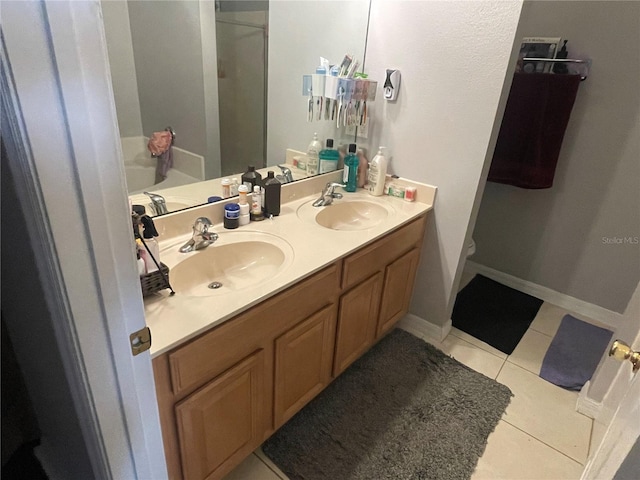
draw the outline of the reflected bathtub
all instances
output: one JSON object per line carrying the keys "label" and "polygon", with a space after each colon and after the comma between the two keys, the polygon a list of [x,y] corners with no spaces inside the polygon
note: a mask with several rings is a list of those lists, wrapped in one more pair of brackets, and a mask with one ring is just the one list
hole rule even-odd
{"label": "reflected bathtub", "polygon": [[169,170],[166,179],[159,183],[155,183],[156,159],[152,158],[146,147],[149,138],[141,137],[125,137],[121,138],[124,161],[125,173],[128,191],[130,195],[141,193],[146,190],[156,190],[189,184],[204,180],[204,157],[173,146],[174,167]]}

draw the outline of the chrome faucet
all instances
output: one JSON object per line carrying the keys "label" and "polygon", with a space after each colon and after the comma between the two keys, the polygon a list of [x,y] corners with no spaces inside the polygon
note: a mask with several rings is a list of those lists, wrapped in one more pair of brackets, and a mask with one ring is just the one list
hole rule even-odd
{"label": "chrome faucet", "polygon": [[334,192],[335,187],[346,187],[346,185],[333,182],[329,182],[331,183],[327,183],[320,196],[313,204],[314,207],[318,207],[330,205],[333,201],[333,199],[341,199],[343,194]]}
{"label": "chrome faucet", "polygon": [[219,237],[216,233],[209,230],[212,225],[211,221],[205,217],[198,217],[195,221],[193,227],[193,234],[191,239],[178,250],[182,253],[187,253],[196,250],[204,249],[215,242]]}
{"label": "chrome faucet", "polygon": [[281,178],[281,183],[289,183],[294,181],[293,176],[291,171],[288,167],[279,165],[276,166],[281,169],[282,175],[277,176],[280,181]]}
{"label": "chrome faucet", "polygon": [[153,210],[154,210],[156,215],[161,215],[169,213],[167,207],[166,203],[165,198],[158,194],[150,192],[144,191],[143,193],[149,197],[152,203]]}

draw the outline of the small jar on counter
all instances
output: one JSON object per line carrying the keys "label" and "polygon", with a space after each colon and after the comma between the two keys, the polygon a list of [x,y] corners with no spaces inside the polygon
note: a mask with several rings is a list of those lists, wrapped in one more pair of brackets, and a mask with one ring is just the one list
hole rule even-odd
{"label": "small jar on counter", "polygon": [[236,203],[231,203],[224,206],[224,228],[229,229],[234,229],[238,228],[239,224],[240,210],[240,206]]}
{"label": "small jar on counter", "polygon": [[417,191],[416,187],[408,186],[406,188],[405,186],[405,191],[404,200],[410,202],[412,202],[416,200],[416,195]]}
{"label": "small jar on counter", "polygon": [[242,204],[242,202],[239,206],[239,225],[241,226],[248,225],[250,222],[250,206],[248,203]]}

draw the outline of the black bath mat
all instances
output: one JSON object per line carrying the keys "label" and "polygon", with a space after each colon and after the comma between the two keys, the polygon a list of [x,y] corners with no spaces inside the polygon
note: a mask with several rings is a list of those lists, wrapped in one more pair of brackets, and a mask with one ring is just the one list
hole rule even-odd
{"label": "black bath mat", "polygon": [[511,391],[505,386],[461,364],[432,346],[404,331],[396,329],[357,361],[303,409],[275,433],[263,446],[264,453],[292,480],[454,480],[470,478],[480,457],[484,452],[488,436],[495,428],[510,401]]}
{"label": "black bath mat", "polygon": [[535,317],[543,301],[494,281],[481,275],[476,275],[466,287],[458,293],[452,316],[453,326],[494,347],[507,354],[511,354]]}

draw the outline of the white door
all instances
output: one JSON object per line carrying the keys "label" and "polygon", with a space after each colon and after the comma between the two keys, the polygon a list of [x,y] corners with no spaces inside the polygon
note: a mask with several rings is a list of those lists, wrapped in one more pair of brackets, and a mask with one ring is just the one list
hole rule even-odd
{"label": "white door", "polygon": [[[594,456],[587,465],[583,474],[582,479],[612,479],[640,436],[640,382],[636,374],[631,381],[626,392],[602,441]],[[631,365],[625,365],[621,368],[629,369]]]}
{"label": "white door", "polygon": [[150,358],[148,352],[132,357],[128,335],[145,326],[143,306],[135,264],[123,169],[99,2],[95,1],[3,1],[2,6],[2,77],[3,83],[2,100],[9,119],[3,126],[3,137],[11,139],[18,152],[9,160],[25,215],[30,221],[26,238],[46,252],[36,258],[39,274],[49,286],[47,301],[51,308],[57,345],[60,350],[96,478],[161,479],[167,476]]}
{"label": "white door", "polygon": [[[602,402],[602,410],[599,416],[605,419],[611,418],[608,428],[599,446],[587,464],[583,473],[582,479],[612,479],[640,435],[640,373],[633,373],[631,363],[626,361],[614,369],[615,375],[612,379],[608,379],[609,389]],[[616,337],[623,341],[630,342],[632,349],[636,351],[640,350],[640,285],[638,285],[625,313],[621,318],[621,326],[616,332]],[[616,364],[614,358],[607,358],[603,364],[598,373],[601,377]],[[599,379],[594,377],[594,382]]]}

